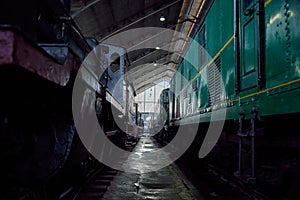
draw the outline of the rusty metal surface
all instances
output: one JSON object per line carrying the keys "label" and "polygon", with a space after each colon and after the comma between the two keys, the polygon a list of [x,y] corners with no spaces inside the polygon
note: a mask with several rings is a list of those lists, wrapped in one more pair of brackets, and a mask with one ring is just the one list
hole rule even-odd
{"label": "rusty metal surface", "polygon": [[43,51],[26,40],[20,35],[10,30],[0,30],[0,66],[6,65],[10,65],[19,66],[24,68],[46,79],[55,83],[63,86],[67,84],[70,78],[70,74],[72,70],[77,70],[81,63],[79,59],[75,57],[72,53],[68,52],[67,58],[63,65],[57,63],[45,53]]}

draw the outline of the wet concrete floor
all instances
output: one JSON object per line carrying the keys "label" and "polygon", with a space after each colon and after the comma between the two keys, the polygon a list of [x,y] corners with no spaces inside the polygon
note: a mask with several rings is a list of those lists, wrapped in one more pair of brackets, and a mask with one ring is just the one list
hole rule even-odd
{"label": "wet concrete floor", "polygon": [[171,199],[173,200],[182,199],[186,200],[197,199],[203,199],[194,187],[179,170],[175,164],[171,164],[163,168],[151,172],[150,168],[153,168],[153,164],[149,160],[141,159],[145,153],[156,150],[160,147],[150,138],[146,137],[142,137],[139,141],[128,160],[124,164],[124,169],[130,168],[135,170],[132,172],[119,172],[104,195],[103,199],[110,200],[130,199],[131,200],[143,199],[154,200],[158,199],[163,200]]}

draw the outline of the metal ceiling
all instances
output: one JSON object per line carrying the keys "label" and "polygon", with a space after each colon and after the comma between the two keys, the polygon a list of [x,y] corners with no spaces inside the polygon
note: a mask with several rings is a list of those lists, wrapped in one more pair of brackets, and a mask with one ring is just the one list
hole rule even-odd
{"label": "metal ceiling", "polygon": [[[137,94],[143,91],[154,84],[160,82],[162,79],[170,81],[173,76],[187,45],[186,37],[191,36],[197,27],[195,25],[201,13],[205,0],[72,0],[71,5],[71,15],[85,36],[94,38],[100,42],[120,32],[137,28],[152,27],[172,29],[184,34],[184,37],[174,34],[167,37],[163,34],[157,33],[155,35],[144,32],[134,36],[126,38],[128,57],[130,64],[130,71],[128,80],[130,80],[135,88]],[[154,44],[153,48],[141,48],[135,51],[137,45],[143,45],[148,42],[153,43],[155,37],[155,41],[160,41],[159,45],[163,48],[161,49],[155,49]],[[159,20],[162,14],[167,19],[163,22]],[[133,51],[128,50],[133,49]]]}

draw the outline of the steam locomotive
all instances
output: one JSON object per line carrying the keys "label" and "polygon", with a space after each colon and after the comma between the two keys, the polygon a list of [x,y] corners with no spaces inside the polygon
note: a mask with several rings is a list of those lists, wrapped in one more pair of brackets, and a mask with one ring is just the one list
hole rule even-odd
{"label": "steam locomotive", "polygon": [[[95,161],[81,141],[75,129],[72,111],[72,95],[74,82],[83,62],[89,53],[94,51],[98,44],[96,40],[84,37],[70,16],[70,1],[49,0],[41,1],[20,1],[1,1],[0,12],[0,79],[1,84],[0,113],[0,156],[1,160],[0,173],[1,181],[4,186],[1,190],[0,195],[4,197],[16,197],[24,188],[43,187],[51,181],[59,179],[59,183],[63,182],[63,176],[67,179],[73,178]],[[126,128],[134,127],[135,110],[134,105],[134,89],[126,79],[126,69],[129,65],[126,59],[126,53],[124,49],[110,45],[103,45],[100,51],[95,53],[99,56],[99,67],[105,70],[99,76],[98,80],[94,80],[95,86],[86,81],[86,87],[91,87],[95,98],[95,102],[88,102],[89,96],[84,96],[83,104],[90,103],[89,108],[95,111],[101,127],[113,143],[123,148],[128,138],[125,132]],[[115,122],[112,110],[116,111],[118,116],[122,117],[124,129],[119,127]],[[118,86],[118,82],[122,82],[122,87]]]}

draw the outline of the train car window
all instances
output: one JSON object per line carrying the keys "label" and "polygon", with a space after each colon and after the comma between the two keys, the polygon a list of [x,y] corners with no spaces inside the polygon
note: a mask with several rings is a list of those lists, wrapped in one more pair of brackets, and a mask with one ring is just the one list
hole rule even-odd
{"label": "train car window", "polygon": [[243,10],[245,11],[250,5],[253,1],[254,0],[244,0],[243,5]]}
{"label": "train car window", "polygon": [[111,65],[110,63],[111,70],[113,73],[117,72],[120,68],[120,55],[117,53],[113,53],[111,56],[110,61],[111,59]]}

